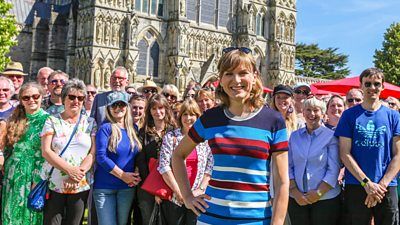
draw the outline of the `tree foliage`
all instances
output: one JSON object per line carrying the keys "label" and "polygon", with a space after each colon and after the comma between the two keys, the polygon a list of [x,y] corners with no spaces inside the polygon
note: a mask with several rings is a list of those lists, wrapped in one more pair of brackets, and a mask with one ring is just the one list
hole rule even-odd
{"label": "tree foliage", "polygon": [[384,39],[381,50],[375,50],[374,61],[375,67],[376,67],[384,71],[386,81],[399,85],[400,85],[400,23],[393,23],[386,31],[384,35]]}
{"label": "tree foliage", "polygon": [[296,75],[308,77],[320,78],[327,79],[340,79],[345,77],[349,75],[350,71],[347,66],[348,60],[348,56],[337,52],[338,48],[334,48],[322,49],[316,44],[312,44],[296,43]]}
{"label": "tree foliage", "polygon": [[18,33],[15,16],[10,14],[9,12],[13,5],[3,0],[1,1],[0,2],[0,71],[2,71],[6,65],[10,60],[8,56],[7,55],[9,52],[11,47],[15,45],[17,43],[15,39]]}

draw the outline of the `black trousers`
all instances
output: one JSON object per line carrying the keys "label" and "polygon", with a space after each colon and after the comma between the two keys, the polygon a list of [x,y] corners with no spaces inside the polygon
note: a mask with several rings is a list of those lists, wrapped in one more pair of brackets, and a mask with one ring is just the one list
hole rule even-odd
{"label": "black trousers", "polygon": [[301,206],[296,202],[294,198],[289,197],[289,205],[288,210],[290,218],[291,225],[336,225],[336,222],[340,215],[340,198],[338,195],[337,197],[330,199],[325,200],[321,200],[313,204],[309,205]]}
{"label": "black trousers", "polygon": [[61,224],[69,225],[79,225],[85,208],[85,203],[88,197],[89,191],[85,191],[80,193],[74,194],[61,194],[50,190],[50,198],[47,200],[44,211],[44,220],[43,225],[63,225]]}
{"label": "black trousers", "polygon": [[345,205],[347,213],[348,221],[349,225],[369,225],[372,215],[374,218],[374,225],[397,225],[399,224],[397,187],[388,187],[385,195],[381,203],[378,203],[375,207],[371,208],[367,208],[364,203],[367,195],[363,187],[359,185],[345,185]]}
{"label": "black trousers", "polygon": [[139,187],[137,187],[138,207],[139,205],[140,212],[142,219],[142,224],[144,225],[148,225],[150,222],[150,218],[154,208],[155,201],[155,197],[152,195],[148,193]]}
{"label": "black trousers", "polygon": [[164,200],[162,201],[161,208],[162,214],[164,217],[166,221],[167,225],[196,225],[197,221],[197,217],[193,212],[192,210],[188,209],[183,205],[184,206],[179,206],[170,201]]}

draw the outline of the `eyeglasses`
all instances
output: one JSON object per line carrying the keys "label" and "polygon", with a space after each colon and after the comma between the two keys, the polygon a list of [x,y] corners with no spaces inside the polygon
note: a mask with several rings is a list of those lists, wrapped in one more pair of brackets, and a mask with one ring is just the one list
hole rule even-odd
{"label": "eyeglasses", "polygon": [[246,47],[228,47],[226,48],[225,48],[221,51],[225,54],[232,51],[237,50],[246,54],[248,54],[252,52],[252,50]]}
{"label": "eyeglasses", "polygon": [[299,94],[303,94],[307,96],[311,93],[310,92],[306,90],[302,90],[298,89],[294,91],[294,93]]}
{"label": "eyeglasses", "polygon": [[29,101],[30,99],[37,100],[42,96],[39,94],[33,94],[35,95],[27,96],[22,96],[21,99],[23,101]]}
{"label": "eyeglasses", "polygon": [[21,79],[24,77],[21,75],[8,75],[6,76],[10,79]]}
{"label": "eyeglasses", "polygon": [[113,76],[111,78],[114,80],[119,81],[117,80],[123,81],[127,79],[128,78],[123,77],[119,77]]}
{"label": "eyeglasses", "polygon": [[358,103],[362,101],[362,99],[358,98],[350,98],[346,100],[349,104],[350,103],[357,102]]}
{"label": "eyeglasses", "polygon": [[163,93],[163,95],[167,98],[171,98],[173,100],[177,100],[177,96],[167,93]]}
{"label": "eyeglasses", "polygon": [[123,101],[119,101],[114,103],[111,105],[112,110],[113,109],[120,108],[120,109],[126,107],[127,106],[126,103],[122,102]]}
{"label": "eyeglasses", "polygon": [[186,98],[194,98],[195,96],[195,94],[188,94],[187,93]]}
{"label": "eyeglasses", "polygon": [[147,94],[148,93],[152,93],[153,94],[157,93],[157,90],[155,89],[145,89],[144,88],[143,93]]}
{"label": "eyeglasses", "polygon": [[80,96],[72,95],[68,95],[68,99],[72,101],[75,101],[73,100],[78,99],[79,102],[83,102],[85,98],[85,96]]}
{"label": "eyeglasses", "polygon": [[137,93],[135,92],[129,91],[125,92],[130,95],[133,95]]}
{"label": "eyeglasses", "polygon": [[367,89],[368,88],[372,86],[372,85],[377,88],[380,88],[382,85],[382,83],[378,82],[373,82],[375,83],[369,82],[365,82],[364,85]]}
{"label": "eyeglasses", "polygon": [[97,92],[95,91],[87,91],[87,95],[93,95],[93,96],[97,94]]}
{"label": "eyeglasses", "polygon": [[51,79],[51,84],[56,85],[59,83],[62,83],[60,84],[65,85],[66,81],[63,79],[53,79],[52,81]]}

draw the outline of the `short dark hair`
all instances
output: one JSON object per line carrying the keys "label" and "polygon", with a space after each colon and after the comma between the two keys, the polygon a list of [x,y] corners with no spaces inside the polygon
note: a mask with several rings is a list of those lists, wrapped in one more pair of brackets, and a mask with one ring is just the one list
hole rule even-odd
{"label": "short dark hair", "polygon": [[367,68],[369,69],[365,69],[361,74],[359,78],[360,84],[362,84],[362,81],[364,77],[370,77],[375,76],[381,79],[382,79],[382,83],[385,82],[385,77],[383,71],[377,68]]}

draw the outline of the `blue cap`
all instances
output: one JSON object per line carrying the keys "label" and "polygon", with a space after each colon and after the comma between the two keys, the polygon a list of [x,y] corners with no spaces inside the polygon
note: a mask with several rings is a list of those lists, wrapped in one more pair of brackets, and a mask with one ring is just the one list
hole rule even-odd
{"label": "blue cap", "polygon": [[107,106],[110,106],[116,102],[123,102],[127,104],[128,104],[128,94],[118,91],[116,91],[109,94],[108,93],[107,100]]}

